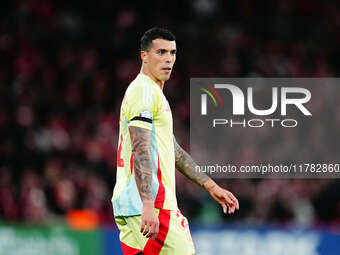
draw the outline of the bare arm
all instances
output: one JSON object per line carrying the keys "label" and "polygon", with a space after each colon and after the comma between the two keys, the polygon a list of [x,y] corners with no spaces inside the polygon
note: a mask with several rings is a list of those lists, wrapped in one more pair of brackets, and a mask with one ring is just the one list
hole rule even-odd
{"label": "bare arm", "polygon": [[215,187],[216,183],[208,176],[206,174],[196,170],[197,169],[197,165],[193,160],[190,155],[179,146],[174,136],[175,161],[175,165],[177,170],[178,170],[184,175],[188,178],[195,183],[208,190]]}
{"label": "bare arm", "polygon": [[151,138],[151,131],[146,129],[131,126],[129,129],[130,136],[132,144],[133,162],[137,187],[142,201],[153,201],[152,190],[152,171],[151,154],[149,149]]}
{"label": "bare arm", "polygon": [[239,209],[238,201],[233,194],[229,191],[224,189],[219,186],[208,176],[204,173],[197,171],[197,164],[193,160],[190,155],[181,148],[174,137],[175,162],[176,169],[180,171],[184,175],[192,181],[207,190],[214,199],[222,206],[224,213],[227,213],[227,205],[229,209],[228,212],[230,213],[234,213],[235,209]]}
{"label": "bare arm", "polygon": [[141,232],[148,237],[153,237],[153,239],[157,236],[159,229],[159,221],[156,215],[154,208],[154,204],[152,192],[152,166],[150,148],[151,135],[151,131],[146,129],[130,126],[129,131],[132,145],[133,161],[134,173],[137,186],[143,204],[142,215],[142,219]]}

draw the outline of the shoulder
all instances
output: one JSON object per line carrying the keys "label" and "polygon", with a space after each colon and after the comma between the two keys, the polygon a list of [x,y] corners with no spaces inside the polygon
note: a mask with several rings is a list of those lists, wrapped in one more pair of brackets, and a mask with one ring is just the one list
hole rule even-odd
{"label": "shoulder", "polygon": [[146,76],[138,75],[135,80],[131,82],[126,92],[126,96],[130,98],[134,98],[138,100],[144,100],[145,102],[149,101],[153,101],[161,96],[161,91],[159,87],[153,83],[150,79],[145,77]]}

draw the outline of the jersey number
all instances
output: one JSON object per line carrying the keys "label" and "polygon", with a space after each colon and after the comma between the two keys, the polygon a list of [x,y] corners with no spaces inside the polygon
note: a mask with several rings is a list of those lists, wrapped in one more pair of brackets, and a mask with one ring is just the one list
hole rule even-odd
{"label": "jersey number", "polygon": [[120,138],[120,142],[118,150],[118,154],[117,165],[119,167],[124,167],[124,161],[122,157],[121,159],[121,154],[122,146],[123,138],[121,134]]}

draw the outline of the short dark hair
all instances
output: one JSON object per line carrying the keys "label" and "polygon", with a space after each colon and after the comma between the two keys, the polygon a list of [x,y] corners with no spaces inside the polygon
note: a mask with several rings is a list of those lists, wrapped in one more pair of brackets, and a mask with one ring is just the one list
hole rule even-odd
{"label": "short dark hair", "polygon": [[176,39],[174,35],[168,30],[167,29],[154,27],[150,29],[145,32],[141,39],[141,50],[143,51],[147,51],[149,50],[153,40],[160,38],[160,39],[164,39],[170,41],[175,41]]}

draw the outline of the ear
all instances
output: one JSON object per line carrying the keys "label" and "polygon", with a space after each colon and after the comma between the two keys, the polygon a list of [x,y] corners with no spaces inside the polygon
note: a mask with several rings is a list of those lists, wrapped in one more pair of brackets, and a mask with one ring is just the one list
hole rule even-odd
{"label": "ear", "polygon": [[148,54],[147,51],[140,51],[140,55],[143,63],[147,63],[148,58]]}

